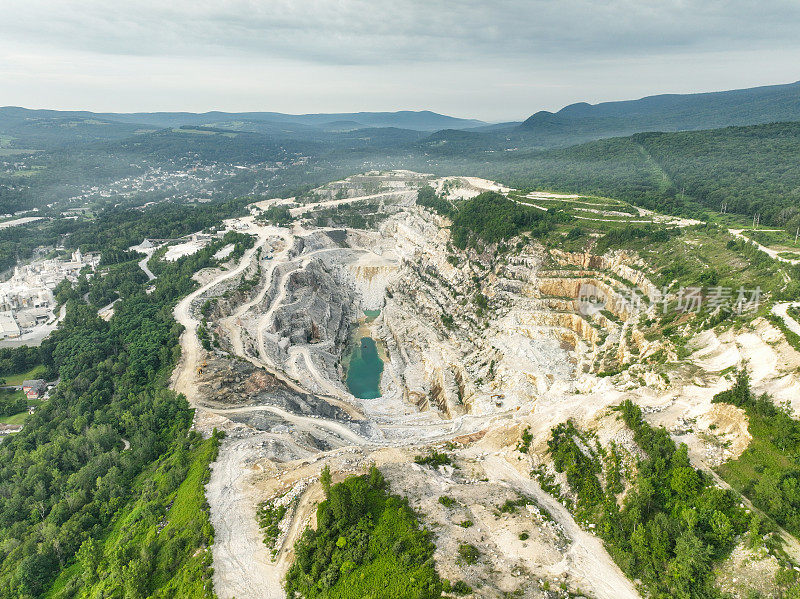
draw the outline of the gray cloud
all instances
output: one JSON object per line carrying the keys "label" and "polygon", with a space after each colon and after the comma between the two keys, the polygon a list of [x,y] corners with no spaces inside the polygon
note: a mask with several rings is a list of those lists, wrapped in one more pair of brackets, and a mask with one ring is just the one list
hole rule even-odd
{"label": "gray cloud", "polygon": [[494,120],[522,118],[541,108],[554,109],[571,102],[622,99],[656,93],[706,91],[796,80],[800,41],[800,4],[794,0],[770,0],[760,3],[742,0],[360,0],[80,0],[3,0],[0,4],[0,104],[108,110],[276,110],[288,112],[412,109],[427,109]]}
{"label": "gray cloud", "polygon": [[233,55],[284,58],[328,64],[386,64],[497,59],[522,61],[546,57],[580,57],[613,58],[628,54],[647,55],[686,50],[709,51],[734,44],[738,49],[788,43],[797,48],[800,4],[787,0],[772,0],[764,3],[736,0],[666,0],[662,2],[634,0],[532,0],[461,1],[399,0],[269,0],[188,1],[184,0],[117,2],[94,0],[5,0],[0,34],[7,39],[110,54],[187,56],[204,57]]}

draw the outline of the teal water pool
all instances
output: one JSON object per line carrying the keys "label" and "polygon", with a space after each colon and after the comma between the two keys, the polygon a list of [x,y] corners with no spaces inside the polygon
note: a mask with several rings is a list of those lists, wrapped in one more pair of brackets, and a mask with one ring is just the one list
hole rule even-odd
{"label": "teal water pool", "polygon": [[368,336],[362,336],[355,345],[351,354],[347,371],[346,384],[350,392],[356,397],[364,399],[371,399],[380,397],[380,382],[384,364],[379,355],[376,341]]}

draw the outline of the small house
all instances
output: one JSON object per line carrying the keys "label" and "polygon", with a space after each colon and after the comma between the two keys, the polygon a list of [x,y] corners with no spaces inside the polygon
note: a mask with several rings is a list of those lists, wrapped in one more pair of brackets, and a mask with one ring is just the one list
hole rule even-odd
{"label": "small house", "polygon": [[36,379],[34,380],[28,380],[23,382],[22,389],[28,399],[38,399],[46,392],[46,381],[42,379]]}

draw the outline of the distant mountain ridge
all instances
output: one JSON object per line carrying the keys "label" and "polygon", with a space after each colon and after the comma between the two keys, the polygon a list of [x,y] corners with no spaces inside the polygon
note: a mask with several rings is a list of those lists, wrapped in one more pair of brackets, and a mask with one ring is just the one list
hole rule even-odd
{"label": "distant mountain ridge", "polygon": [[572,143],[606,137],[623,136],[646,131],[660,131],[664,132],[721,128],[729,126],[741,126],[786,121],[800,121],[800,82],[725,91],[688,94],[667,94],[650,96],[635,100],[605,102],[593,105],[584,102],[569,105],[556,112],[540,111],[528,118],[515,130],[523,134],[540,136],[543,141]]}
{"label": "distant mountain ridge", "polygon": [[584,102],[569,105],[556,112],[539,111],[522,123],[514,122],[489,124],[478,120],[453,117],[426,110],[417,111],[289,114],[274,112],[176,112],[102,113],[83,111],[35,110],[16,107],[0,107],[0,134],[6,138],[2,143],[10,149],[66,149],[101,142],[114,142],[157,131],[190,127],[207,127],[262,134],[270,144],[279,140],[326,145],[332,150],[347,148],[389,148],[471,158],[495,152],[537,150],[575,145],[602,138],[623,137],[644,132],[667,132],[700,130],[781,122],[800,122],[800,81],[794,83],[717,92],[655,95],[633,100],[589,104]]}
{"label": "distant mountain ridge", "polygon": [[324,129],[331,125],[336,126],[346,122],[352,128],[393,127],[421,131],[435,131],[447,128],[454,129],[470,128],[484,126],[485,122],[475,119],[464,119],[441,114],[426,110],[415,111],[332,113],[301,114],[297,115],[274,112],[227,112],[213,111],[202,113],[181,112],[103,113],[83,111],[36,110],[17,107],[0,107],[0,119],[96,119],[102,121],[160,127],[176,127],[184,125],[211,125],[220,121],[249,121],[301,125]]}

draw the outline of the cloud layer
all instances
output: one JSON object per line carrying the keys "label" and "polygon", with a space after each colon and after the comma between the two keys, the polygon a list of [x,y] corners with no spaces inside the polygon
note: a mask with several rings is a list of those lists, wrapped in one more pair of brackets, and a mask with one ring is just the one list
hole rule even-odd
{"label": "cloud layer", "polygon": [[[637,63],[631,78],[619,81],[616,96],[610,81],[593,93],[599,97],[624,97],[625,87],[642,78],[643,61],[663,69],[668,80],[677,74],[668,64],[694,63],[699,70],[715,68],[728,56],[744,65],[757,57],[781,64],[781,73],[788,72],[789,57],[796,60],[800,46],[800,3],[788,0],[771,0],[765,3],[737,0],[591,0],[394,0],[226,0],[148,0],[111,2],[94,0],[5,0],[0,9],[0,76],[14,76],[0,93],[0,103],[13,103],[13,85],[26,90],[25,71],[40,69],[44,78],[50,66],[66,61],[77,68],[73,75],[95,89],[103,83],[92,75],[117,70],[144,79],[148,64],[156,77],[165,63],[192,73],[203,66],[249,77],[286,75],[286,70],[298,70],[322,84],[336,80],[337,74],[351,76],[354,100],[360,88],[391,83],[381,74],[388,70],[412,80],[435,80],[434,73],[485,80],[497,76],[509,95],[519,99],[533,80],[538,90],[574,87],[576,75],[607,71],[609,77],[618,74],[621,65]],[[152,88],[157,95],[199,89],[195,83],[178,74],[171,86]],[[741,73],[742,86],[773,69],[774,63],[756,73]],[[309,94],[309,83],[296,89],[297,96]],[[439,91],[419,89],[435,98]],[[692,81],[694,73],[684,74],[684,81]],[[532,97],[530,111],[538,109]],[[293,91],[280,85],[285,94]]]}
{"label": "cloud layer", "polygon": [[226,1],[192,0],[117,2],[94,0],[6,0],[0,27],[2,38],[101,53],[140,55],[216,56],[233,54],[278,57],[335,64],[386,64],[499,57],[517,60],[539,56],[594,54],[611,58],[632,52],[649,54],[680,49],[710,50],[735,44],[738,48],[789,41],[796,45],[800,11],[800,3],[787,0],[772,0],[764,3],[736,0],[679,1],[595,0],[479,0],[369,0],[230,0]]}

